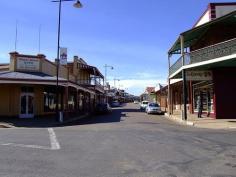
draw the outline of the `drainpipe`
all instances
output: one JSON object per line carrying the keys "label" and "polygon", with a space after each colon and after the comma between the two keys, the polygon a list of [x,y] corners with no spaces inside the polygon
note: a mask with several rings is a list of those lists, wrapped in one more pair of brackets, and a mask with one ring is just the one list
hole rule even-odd
{"label": "drainpipe", "polygon": [[[182,69],[183,86],[183,102],[184,106],[182,114],[182,118],[183,120],[187,120],[187,89],[186,84],[187,86],[186,81],[186,73],[185,69]],[[181,34],[180,36],[181,50],[182,62],[182,66],[186,65],[185,64],[185,60],[184,56],[185,58],[184,45],[184,38]]]}

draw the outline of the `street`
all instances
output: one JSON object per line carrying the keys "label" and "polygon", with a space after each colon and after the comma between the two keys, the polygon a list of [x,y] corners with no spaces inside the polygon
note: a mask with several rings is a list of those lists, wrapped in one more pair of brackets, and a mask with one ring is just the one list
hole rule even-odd
{"label": "street", "polygon": [[231,177],[236,176],[236,132],[232,130],[214,130],[202,129],[181,125],[166,119],[164,115],[149,115],[140,111],[138,104],[130,103],[121,107],[113,108],[113,114],[96,116],[68,124],[59,127],[31,128],[16,128],[0,129],[0,176],[9,177],[48,177],[52,176],[61,177],[165,177]]}

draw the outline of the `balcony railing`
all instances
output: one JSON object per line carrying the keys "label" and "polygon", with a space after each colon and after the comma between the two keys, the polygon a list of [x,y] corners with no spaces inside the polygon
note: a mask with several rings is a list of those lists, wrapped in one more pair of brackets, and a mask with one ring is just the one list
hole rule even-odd
{"label": "balcony railing", "polygon": [[[236,38],[223,42],[219,43],[203,48],[193,51],[190,53],[186,53],[184,57],[184,65],[187,65],[201,62],[217,58],[234,54],[236,54]],[[170,74],[170,75],[172,74],[182,67],[182,57],[181,57],[169,68]]]}
{"label": "balcony railing", "polygon": [[[181,68],[182,64],[182,55],[170,68],[170,75],[177,71],[177,70]],[[186,65],[190,64],[190,58],[189,53],[186,53],[184,56],[184,64]]]}
{"label": "balcony railing", "polygon": [[92,85],[90,86],[99,85],[103,85],[98,81],[93,79],[89,80],[90,79],[86,80],[77,80],[77,83],[83,85]]}
{"label": "balcony railing", "polygon": [[190,57],[191,59],[190,64],[201,62],[217,58],[234,54],[236,53],[236,38],[223,42],[213,45],[197,50],[194,51],[190,53]]}

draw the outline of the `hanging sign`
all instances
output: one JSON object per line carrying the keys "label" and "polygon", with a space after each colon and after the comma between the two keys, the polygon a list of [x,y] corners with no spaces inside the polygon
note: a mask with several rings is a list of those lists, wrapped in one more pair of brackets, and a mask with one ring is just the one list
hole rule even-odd
{"label": "hanging sign", "polygon": [[67,48],[60,48],[60,64],[63,65],[67,65]]}
{"label": "hanging sign", "polygon": [[198,81],[207,81],[212,80],[212,71],[205,70],[207,71],[186,71],[186,78],[187,80]]}

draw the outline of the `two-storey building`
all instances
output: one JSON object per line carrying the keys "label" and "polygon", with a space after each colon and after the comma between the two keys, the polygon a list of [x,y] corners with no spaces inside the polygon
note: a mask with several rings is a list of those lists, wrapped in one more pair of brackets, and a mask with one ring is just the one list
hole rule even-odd
{"label": "two-storey building", "polygon": [[[31,118],[35,117],[55,115],[56,103],[56,73],[57,67],[55,63],[50,61],[43,55],[23,55],[13,51],[10,55],[10,63],[6,64],[0,64],[0,116],[5,117],[10,117]],[[104,91],[100,84],[98,84],[97,80],[103,80],[103,76],[96,67],[89,66],[83,61],[77,57],[75,57],[73,62],[68,63],[68,65],[59,65],[59,76],[58,80],[59,92],[59,110],[63,111],[67,115],[76,115],[94,111],[93,110],[97,101],[101,101],[101,96]]]}
{"label": "two-storey building", "polygon": [[177,111],[182,111],[183,118],[187,119],[187,113],[193,114],[197,112],[197,98],[200,98],[203,106],[203,115],[215,118],[236,118],[235,106],[236,94],[235,92],[236,88],[236,36],[236,3],[210,3],[207,9],[194,26],[193,28],[180,34],[176,41],[168,52],[169,70],[169,78],[168,101],[169,113],[173,114]]}

